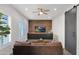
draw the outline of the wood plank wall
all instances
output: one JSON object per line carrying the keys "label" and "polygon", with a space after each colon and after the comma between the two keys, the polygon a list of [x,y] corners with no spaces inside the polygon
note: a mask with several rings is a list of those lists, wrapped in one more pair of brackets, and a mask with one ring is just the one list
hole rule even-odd
{"label": "wood plank wall", "polygon": [[46,32],[49,32],[52,28],[52,20],[29,20],[28,23],[28,29],[29,33],[34,32],[35,32],[35,26],[39,26],[42,25],[46,27]]}

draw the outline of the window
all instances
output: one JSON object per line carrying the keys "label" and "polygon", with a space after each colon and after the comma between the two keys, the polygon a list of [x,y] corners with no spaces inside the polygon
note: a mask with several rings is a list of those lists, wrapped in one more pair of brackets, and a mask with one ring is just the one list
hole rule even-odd
{"label": "window", "polygon": [[0,13],[0,46],[2,46],[10,42],[11,42],[11,36],[10,32],[12,31],[10,29],[11,25],[10,27],[11,23],[10,22],[11,18],[8,16],[2,13]]}

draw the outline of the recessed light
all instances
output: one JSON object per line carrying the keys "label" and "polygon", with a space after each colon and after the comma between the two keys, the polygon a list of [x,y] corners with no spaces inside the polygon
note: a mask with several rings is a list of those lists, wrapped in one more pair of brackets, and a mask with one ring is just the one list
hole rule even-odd
{"label": "recessed light", "polygon": [[54,8],[55,11],[58,9]]}
{"label": "recessed light", "polygon": [[28,8],[25,8],[25,11],[28,11]]}

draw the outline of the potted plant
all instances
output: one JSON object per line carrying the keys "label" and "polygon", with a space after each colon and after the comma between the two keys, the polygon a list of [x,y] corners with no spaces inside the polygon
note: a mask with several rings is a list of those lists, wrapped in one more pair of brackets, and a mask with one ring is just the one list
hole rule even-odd
{"label": "potted plant", "polygon": [[[5,14],[0,13],[0,39],[4,39],[2,38],[7,37],[8,34],[10,34],[10,29],[8,25],[3,21],[1,21],[2,18],[1,17]],[[5,25],[5,26],[4,27],[4,25]]]}

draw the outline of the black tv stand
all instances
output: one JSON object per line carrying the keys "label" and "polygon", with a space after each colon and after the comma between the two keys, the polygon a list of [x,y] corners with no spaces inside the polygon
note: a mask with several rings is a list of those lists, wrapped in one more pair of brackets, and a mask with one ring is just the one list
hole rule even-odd
{"label": "black tv stand", "polygon": [[52,40],[53,38],[53,33],[47,34],[49,33],[28,33],[28,39],[40,39],[40,38],[48,40]]}

